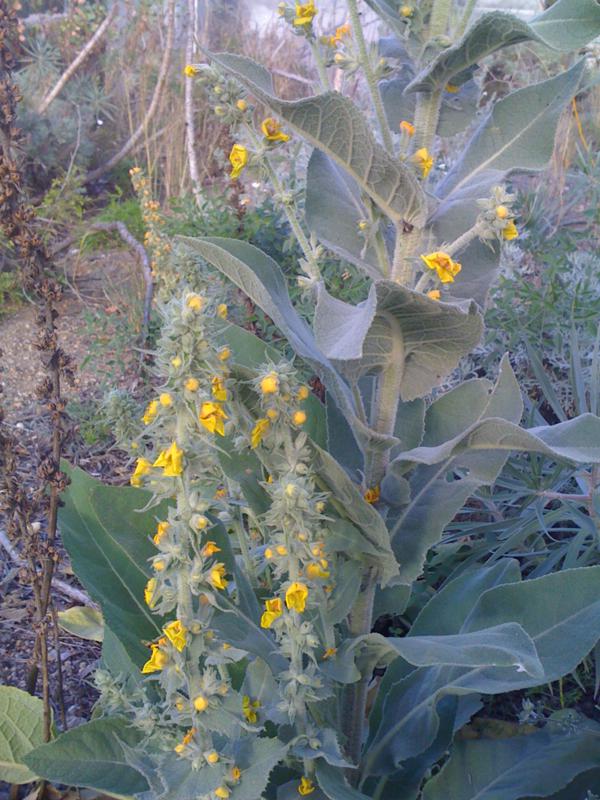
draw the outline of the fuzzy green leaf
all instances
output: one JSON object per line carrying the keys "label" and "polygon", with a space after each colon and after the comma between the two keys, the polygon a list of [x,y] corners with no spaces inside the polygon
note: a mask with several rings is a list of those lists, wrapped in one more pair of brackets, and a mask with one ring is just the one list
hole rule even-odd
{"label": "fuzzy green leaf", "polygon": [[144,588],[152,572],[148,561],[156,552],[150,538],[156,528],[157,520],[166,518],[167,504],[162,504],[146,511],[141,511],[152,497],[144,490],[126,487],[105,486],[78,468],[68,468],[67,472],[72,481],[64,495],[65,504],[59,513],[59,522],[64,544],[71,559],[75,572],[93,599],[100,604],[106,623],[119,638],[135,663],[141,664],[147,659],[147,651],[142,642],[155,638],[162,628],[160,618],[153,614],[144,601]]}
{"label": "fuzzy green leaf", "polygon": [[426,785],[422,800],[447,800],[450,796],[466,800],[517,800],[529,795],[543,797],[567,785],[579,774],[596,766],[600,760],[600,725],[573,712],[551,716],[544,729],[530,735],[513,737],[508,739],[491,739],[459,741],[454,744],[450,758],[439,773]]}
{"label": "fuzzy green leaf", "polygon": [[131,746],[139,744],[143,737],[142,733],[128,726],[125,720],[117,718],[105,718],[86,723],[64,733],[52,742],[40,746],[26,755],[26,764],[38,775],[48,780],[73,786],[81,786],[119,795],[132,794],[145,791],[148,787],[145,778],[127,763],[121,742]]}
{"label": "fuzzy green leaf", "polygon": [[422,224],[425,213],[425,197],[417,179],[411,170],[385,151],[375,140],[369,122],[352,101],[334,91],[297,101],[284,101],[277,98],[272,91],[272,80],[268,71],[247,57],[224,53],[210,54],[211,60],[231,76],[237,79],[253,94],[264,103],[313,146],[319,149],[343,167],[380,209],[396,224],[403,220],[415,225]]}
{"label": "fuzzy green leaf", "polygon": [[320,242],[339,256],[354,264],[372,278],[381,277],[382,269],[379,263],[376,250],[372,243],[366,243],[364,238],[360,235],[358,226],[360,221],[368,218],[368,214],[363,202],[357,183],[340,167],[331,159],[319,150],[314,149],[308,164],[306,179],[305,213],[307,226],[317,237]]}
{"label": "fuzzy green leaf", "polygon": [[480,340],[483,326],[482,319],[474,303],[459,305],[434,301],[424,295],[389,281],[379,281],[372,286],[368,299],[355,307],[333,297],[320,285],[314,324],[316,340],[321,349],[352,382],[357,382],[362,375],[384,368],[396,360],[398,347],[404,351],[404,369],[400,391],[401,400],[408,401],[424,396],[455,368],[461,358],[473,349]]}
{"label": "fuzzy green leaf", "polygon": [[517,170],[539,170],[545,167],[553,151],[555,134],[560,112],[576,93],[584,73],[584,62],[580,61],[570,69],[550,79],[516,91],[496,103],[477,128],[458,161],[438,187],[436,192],[439,197],[447,197],[452,192],[464,191],[467,186],[475,181],[479,184],[488,173],[497,184],[509,172]]}
{"label": "fuzzy green leaf", "polygon": [[[382,585],[387,584],[398,572],[398,566],[390,547],[389,536],[383,519],[373,507],[365,501],[357,485],[352,482],[343,469],[328,452],[311,443],[312,457],[311,464],[319,483],[331,492],[340,512],[356,526],[354,530],[366,544],[348,542],[347,551],[352,554],[352,550],[363,554],[361,560],[365,563],[374,563],[378,568]],[[373,557],[368,553],[376,553]]]}
{"label": "fuzzy green leaf", "polygon": [[561,51],[576,50],[591,41],[600,34],[600,4],[595,0],[559,0],[550,9],[535,17],[528,23],[508,13],[497,11],[484,14],[467,30],[460,42],[441,52],[408,86],[407,92],[429,92],[445,87],[457,75],[487,56],[505,47],[528,41],[536,42]]}
{"label": "fuzzy green leaf", "polygon": [[28,753],[44,742],[43,725],[43,701],[13,686],[0,686],[0,775],[2,780],[12,784],[24,784],[35,780],[39,773],[31,770],[24,760]]}
{"label": "fuzzy green leaf", "polygon": [[437,736],[440,720],[437,706],[447,695],[497,694],[551,682],[574,670],[578,663],[588,654],[600,635],[600,601],[597,590],[600,566],[561,571],[538,579],[496,586],[483,594],[463,624],[462,634],[510,622],[519,624],[533,641],[543,668],[543,678],[534,678],[512,667],[485,667],[469,668],[421,667],[385,685],[386,691],[378,717],[379,725],[373,736],[365,757],[365,774],[389,774],[404,760],[414,757],[428,748]]}
{"label": "fuzzy green leaf", "polygon": [[[440,539],[444,527],[460,509],[465,501],[481,486],[493,482],[502,468],[508,452],[498,451],[494,453],[468,455],[455,459],[450,458],[433,466],[418,466],[410,476],[410,501],[396,516],[390,516],[389,523],[392,545],[401,566],[399,582],[410,583],[420,575],[427,550]],[[439,437],[443,441],[456,435],[456,423],[464,418],[459,410],[468,407],[472,414],[471,419],[484,420],[491,414],[515,423],[519,421],[521,414],[520,390],[506,356],[502,362],[499,379],[490,394],[488,382],[469,382],[453,390],[432,403],[426,417],[425,437]],[[392,462],[382,484],[382,492],[386,491],[386,483],[406,474],[406,462],[400,458]],[[428,433],[428,426],[434,425],[435,433]],[[454,472],[455,480],[448,480],[448,476]]]}
{"label": "fuzzy green leaf", "polygon": [[84,606],[75,606],[63,611],[59,611],[57,615],[59,624],[62,629],[75,636],[93,641],[102,642],[104,635],[104,620],[101,612],[97,609]]}

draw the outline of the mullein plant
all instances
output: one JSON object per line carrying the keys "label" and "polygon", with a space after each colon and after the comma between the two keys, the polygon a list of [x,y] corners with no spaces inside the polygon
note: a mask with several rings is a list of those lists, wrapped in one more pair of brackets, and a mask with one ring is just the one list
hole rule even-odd
{"label": "mullein plant", "polygon": [[[305,37],[315,57],[321,93],[293,102],[277,98],[270,73],[242,55],[211,54],[209,65],[187,65],[187,79],[201,81],[220,119],[232,125],[231,180],[242,180],[254,171],[270,181],[303,252],[298,273],[307,297],[315,299],[312,327],[295,311],[278,264],[251,244],[219,237],[178,240],[227,277],[267,314],[326,389],[323,405],[299,379],[297,368],[265,343],[229,322],[224,304],[182,281],[159,305],[163,323],[155,363],[162,384],[144,412],[132,485],[157,513],[145,599],[160,627],[137,671],[124,671],[109,644],[114,636],[131,648],[114,616],[114,603],[101,586],[106,624],[99,719],[28,755],[27,764],[41,776],[150,799],[381,800],[488,797],[483,788],[501,781],[508,798],[549,795],[598,765],[598,730],[593,720],[553,718],[533,734],[479,742],[453,736],[481,706],[480,696],[546,685],[573,671],[600,638],[597,592],[600,566],[587,566],[523,581],[516,559],[461,565],[434,593],[426,583],[430,552],[442,539],[444,528],[478,489],[494,483],[511,449],[582,463],[600,462],[600,419],[588,414],[558,425],[523,430],[520,391],[506,356],[495,383],[478,377],[443,393],[437,388],[480,340],[485,294],[498,269],[501,244],[519,234],[513,197],[505,186],[512,172],[541,169],[551,155],[558,116],[587,81],[583,60],[540,84],[518,90],[479,112],[478,60],[508,45],[528,41],[560,50],[580,48],[600,32],[600,8],[594,0],[561,0],[528,24],[499,11],[469,21],[475,3],[454,4],[448,0],[401,4],[382,0],[369,2],[391,31],[374,47],[362,31],[357,0],[347,0],[348,20],[333,31],[318,30],[319,10],[314,2],[280,5],[278,14],[296,35]],[[325,248],[361,268],[371,281],[368,298],[356,307],[330,295],[319,276]],[[287,189],[279,156],[304,139],[310,146],[304,205]],[[126,766],[105,779],[81,771],[77,747],[84,741],[87,759],[102,731],[109,731],[113,762]],[[364,76],[374,124],[350,99],[329,88],[333,69]],[[420,611],[406,635],[385,637],[371,631],[379,615],[403,616],[411,600]],[[446,167],[437,156],[440,138],[463,132],[474,129]],[[103,527],[110,528],[109,509],[95,508]],[[128,568],[115,559],[110,566],[127,580]],[[523,750],[533,755],[525,770],[520,767]],[[135,635],[134,614],[126,636]]]}

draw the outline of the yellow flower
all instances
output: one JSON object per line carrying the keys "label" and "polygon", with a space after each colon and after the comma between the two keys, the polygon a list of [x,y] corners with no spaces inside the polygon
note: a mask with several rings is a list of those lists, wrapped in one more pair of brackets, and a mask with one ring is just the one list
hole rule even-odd
{"label": "yellow flower", "polygon": [[199,382],[195,377],[191,377],[186,380],[184,385],[186,390],[193,392],[197,391],[199,387]]}
{"label": "yellow flower", "polygon": [[225,785],[221,785],[214,790],[215,795],[222,800],[227,800],[230,795],[230,791]]}
{"label": "yellow flower", "polygon": [[179,620],[174,620],[168,624],[163,628],[164,632],[169,640],[179,652],[183,651],[186,644],[186,634],[187,630]]}
{"label": "yellow flower", "polygon": [[415,134],[415,126],[406,120],[402,120],[399,125],[400,131],[406,134],[411,137]]}
{"label": "yellow flower", "polygon": [[366,490],[363,496],[367,503],[372,504],[377,503],[380,499],[380,488],[378,485],[373,487]]}
{"label": "yellow flower", "polygon": [[421,260],[425,263],[428,268],[436,271],[438,277],[442,283],[453,283],[456,275],[460,272],[462,268],[460,263],[456,262],[445,252],[437,251],[429,254],[420,256]]}
{"label": "yellow flower", "polygon": [[400,9],[400,13],[402,17],[407,18],[411,17],[412,16],[414,12],[414,8],[412,6],[408,5],[403,5]]}
{"label": "yellow flower", "polygon": [[246,100],[245,100],[241,98],[236,101],[236,105],[237,109],[243,112],[246,111],[248,106]]}
{"label": "yellow flower", "polygon": [[269,561],[272,557],[273,559],[274,554],[273,550],[271,548],[267,547],[264,552],[265,558]]}
{"label": "yellow flower", "polygon": [[218,552],[221,552],[221,550],[214,541],[208,541],[203,547],[201,552],[204,557],[209,557],[213,555]]}
{"label": "yellow flower", "polygon": [[169,448],[161,452],[153,465],[155,467],[162,467],[164,477],[175,477],[183,473],[183,451],[177,446],[176,442],[172,442]]}
{"label": "yellow flower", "polygon": [[160,649],[160,645],[152,642],[151,647],[151,657],[143,666],[141,671],[143,674],[147,674],[160,671],[165,667],[168,661],[168,656]]}
{"label": "yellow flower", "polygon": [[230,175],[231,179],[237,179],[248,162],[248,151],[246,147],[240,144],[234,144],[230,153],[229,158],[232,168]]}
{"label": "yellow flower", "polygon": [[292,23],[296,26],[300,26],[309,25],[314,17],[318,12],[314,5],[314,1],[311,0],[307,3],[303,4],[296,2],[295,5],[295,17]]}
{"label": "yellow flower", "polygon": [[327,659],[331,658],[336,655],[337,651],[337,648],[333,647],[328,647],[323,654],[323,659]]}
{"label": "yellow flower", "polygon": [[153,420],[158,412],[159,404],[157,400],[153,400],[147,406],[142,419],[145,425],[150,424]]}
{"label": "yellow flower", "polygon": [[449,83],[445,86],[445,90],[449,93],[454,94],[459,92],[460,91],[460,87]]}
{"label": "yellow flower", "polygon": [[290,137],[289,135],[282,132],[280,123],[274,117],[266,117],[261,124],[261,131],[266,139],[271,142],[285,142],[289,141]]}
{"label": "yellow flower", "polygon": [[198,712],[202,712],[206,710],[209,706],[209,702],[207,698],[203,695],[198,695],[194,700],[194,707]]}
{"label": "yellow flower", "polygon": [[155,571],[160,572],[165,570],[166,564],[165,560],[161,558],[154,560],[153,565]]}
{"label": "yellow flower", "polygon": [[291,610],[292,609],[299,613],[303,613],[305,609],[308,596],[308,587],[304,584],[300,582],[293,582],[288,588],[285,595],[285,600],[287,608]]}
{"label": "yellow flower", "polygon": [[214,376],[211,381],[213,397],[218,401],[223,402],[227,400],[227,391],[224,384],[223,380],[218,376]]}
{"label": "yellow flower", "polygon": [[300,401],[304,401],[308,398],[310,394],[310,389],[306,386],[301,386],[298,390],[297,396]]}
{"label": "yellow flower", "polygon": [[226,589],[228,585],[228,581],[225,579],[226,569],[225,565],[222,563],[218,563],[211,569],[210,574],[210,581],[213,586],[218,589],[222,590]]}
{"label": "yellow flower", "polygon": [[208,525],[209,521],[207,517],[203,515],[199,515],[195,520],[194,525],[197,530],[201,530],[205,529]]}
{"label": "yellow flower", "polygon": [[218,356],[219,360],[224,361],[225,361],[229,359],[231,355],[231,351],[229,347],[224,347],[219,351]]}
{"label": "yellow flower", "polygon": [[156,533],[153,538],[153,541],[156,546],[158,546],[168,531],[170,524],[168,521],[162,521],[158,523]]}
{"label": "yellow flower", "polygon": [[434,164],[434,160],[427,148],[424,147],[417,150],[412,157],[413,162],[421,169],[422,177],[426,178]]}
{"label": "yellow flower", "polygon": [[349,23],[345,23],[345,24],[336,28],[335,36],[330,37],[330,42],[334,47],[339,43],[341,43],[344,38],[351,35],[351,26]]}
{"label": "yellow flower", "polygon": [[322,567],[323,562],[326,567],[328,562],[324,559],[322,563],[314,562],[310,563],[306,566],[306,574],[309,579],[313,580],[317,578],[327,579],[330,575],[330,572]]}
{"label": "yellow flower", "polygon": [[441,293],[438,289],[434,289],[427,292],[427,297],[428,297],[433,300],[438,301],[439,301],[441,297]]}
{"label": "yellow flower", "polygon": [[208,401],[203,403],[201,409],[199,417],[200,422],[209,432],[218,434],[224,436],[224,420],[228,419],[221,405],[218,403]]}
{"label": "yellow flower", "polygon": [[191,728],[184,736],[181,743],[177,744],[174,749],[179,755],[185,750],[186,746],[191,743],[196,732],[196,728]]}
{"label": "yellow flower", "polygon": [[179,356],[175,356],[171,361],[172,366],[176,368],[177,370],[182,364],[182,360]]}
{"label": "yellow flower", "polygon": [[195,76],[199,71],[195,66],[191,65],[186,65],[184,69],[184,72],[185,76],[190,78]]}
{"label": "yellow flower", "polygon": [[215,499],[222,499],[226,497],[227,496],[227,492],[225,488],[219,488],[215,491],[214,498]]}
{"label": "yellow flower", "polygon": [[500,219],[506,219],[509,215],[509,210],[506,206],[502,205],[498,205],[495,210],[496,216]]}
{"label": "yellow flower", "polygon": [[278,392],[279,388],[279,379],[276,373],[272,372],[267,375],[261,379],[260,384],[260,389],[263,394],[273,394]]}
{"label": "yellow flower", "polygon": [[234,765],[231,770],[230,777],[231,780],[236,783],[240,780],[241,776],[241,772],[240,768]]}
{"label": "yellow flower", "polygon": [[245,695],[242,700],[242,709],[245,720],[252,724],[256,724],[258,717],[256,710],[261,707],[260,701],[256,700],[253,702],[249,696]]}
{"label": "yellow flower", "polygon": [[161,393],[159,397],[159,401],[162,406],[167,407],[171,406],[173,401],[171,396],[170,393],[164,392],[166,393]]}
{"label": "yellow flower", "polygon": [[207,762],[212,765],[217,764],[220,758],[220,757],[217,751],[213,750],[209,752],[205,755],[205,757]]}
{"label": "yellow flower", "polygon": [[265,601],[265,610],[261,616],[260,625],[266,629],[270,628],[274,621],[280,617],[283,612],[281,598],[274,598]]}
{"label": "yellow flower", "polygon": [[503,238],[509,241],[514,239],[518,237],[519,233],[514,221],[510,221],[503,230]]}
{"label": "yellow flower", "polygon": [[157,587],[157,580],[154,578],[150,578],[147,582],[144,591],[144,599],[146,604],[152,609],[155,604],[153,597]]}
{"label": "yellow flower", "polygon": [[287,555],[288,552],[286,547],[283,545],[279,545],[275,548],[278,555],[283,556]]}
{"label": "yellow flower", "polygon": [[258,447],[270,426],[270,420],[265,418],[258,419],[253,428],[251,434],[251,447],[254,449]]}
{"label": "yellow flower", "polygon": [[308,795],[315,791],[315,786],[312,780],[304,776],[300,779],[300,783],[298,786],[298,793],[303,796]]}
{"label": "yellow flower", "polygon": [[292,420],[295,425],[299,426],[303,425],[306,421],[307,417],[306,413],[302,410],[296,410],[292,416]]}
{"label": "yellow flower", "polygon": [[199,313],[202,309],[204,304],[204,299],[200,295],[196,294],[192,294],[187,297],[186,303],[187,307]]}
{"label": "yellow flower", "polygon": [[130,482],[132,486],[138,487],[142,485],[141,477],[149,473],[152,469],[152,465],[146,458],[138,458],[137,460],[135,469],[130,479]]}
{"label": "yellow flower", "polygon": [[218,317],[222,319],[226,319],[228,314],[228,308],[226,304],[222,303],[217,306],[216,312]]}
{"label": "yellow flower", "polygon": [[271,421],[273,421],[277,419],[279,415],[279,412],[275,409],[269,409],[264,413],[266,413],[266,417]]}

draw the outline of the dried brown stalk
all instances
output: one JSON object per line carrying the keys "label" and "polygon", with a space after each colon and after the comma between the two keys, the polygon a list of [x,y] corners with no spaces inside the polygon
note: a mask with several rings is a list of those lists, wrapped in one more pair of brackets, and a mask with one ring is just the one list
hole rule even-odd
{"label": "dried brown stalk", "polygon": [[19,39],[19,24],[14,9],[3,3],[0,7],[0,228],[11,245],[19,261],[23,288],[38,304],[36,347],[47,373],[36,389],[36,395],[47,411],[51,432],[49,441],[42,445],[36,471],[37,482],[31,490],[21,484],[17,476],[18,446],[5,425],[0,432],[2,459],[0,472],[2,483],[1,500],[8,519],[8,533],[19,543],[22,560],[27,564],[25,578],[31,586],[34,598],[36,640],[28,684],[29,690],[34,691],[39,671],[42,675],[42,692],[44,704],[44,736],[47,741],[51,738],[51,711],[48,654],[48,638],[52,581],[58,556],[56,547],[57,519],[61,493],[67,485],[67,478],[60,468],[61,451],[67,434],[65,403],[61,395],[62,380],[73,381],[70,359],[58,345],[56,325],[57,306],[62,290],[54,275],[52,263],[36,230],[33,209],[25,199],[16,154],[20,133],[16,126],[16,109],[20,97],[12,76]]}

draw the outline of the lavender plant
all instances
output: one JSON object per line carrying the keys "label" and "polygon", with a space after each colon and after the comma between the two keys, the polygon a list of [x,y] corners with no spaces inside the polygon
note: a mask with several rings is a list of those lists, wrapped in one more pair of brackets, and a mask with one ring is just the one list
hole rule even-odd
{"label": "lavender plant", "polygon": [[[315,3],[280,4],[280,15],[313,49],[323,93],[299,101],[281,101],[265,68],[242,56],[212,53],[209,65],[188,65],[187,77],[201,82],[238,138],[230,154],[233,180],[252,169],[269,179],[303,251],[300,282],[315,306],[312,328],[296,313],[276,262],[248,243],[223,238],[179,239],[232,281],[273,320],[299,357],[327,387],[324,406],[299,377],[298,366],[228,320],[227,308],[207,291],[182,284],[161,302],[162,332],[155,361],[161,387],[143,415],[144,430],[128,445],[138,452],[130,489],[104,487],[75,470],[60,528],[77,573],[104,608],[103,667],[95,677],[101,693],[95,720],[26,755],[27,766],[44,778],[128,796],[182,800],[285,800],[307,796],[315,800],[422,800],[484,798],[511,798],[552,796],[573,782],[584,791],[598,787],[599,723],[573,713],[550,718],[533,733],[486,741],[454,740],[456,733],[480,707],[480,697],[549,683],[572,671],[597,643],[600,633],[597,591],[600,567],[591,565],[527,581],[513,558],[458,570],[423,606],[406,636],[372,633],[377,615],[404,612],[432,547],[471,494],[494,481],[513,449],[582,464],[600,463],[600,420],[590,413],[552,427],[522,429],[520,391],[507,357],[494,384],[482,377],[430,396],[482,336],[481,305],[497,271],[502,243],[519,235],[507,181],[515,171],[541,169],[551,154],[559,113],[588,80],[583,57],[555,77],[513,93],[478,114],[477,66],[482,57],[525,40],[562,51],[578,50],[600,32],[600,8],[594,0],[560,0],[528,24],[499,11],[469,21],[474,4],[445,0],[397,5],[393,0],[368,2],[392,31],[374,48],[364,36],[356,0],[348,0],[349,24],[331,33],[319,30]],[[357,306],[329,295],[319,276],[325,247],[358,266],[372,282],[367,300]],[[304,218],[278,167],[278,154],[300,137],[313,148],[308,165]],[[365,78],[375,123],[344,95],[328,89],[331,66]],[[437,160],[439,140],[474,127],[448,168]],[[270,109],[259,117],[251,98]]]}

